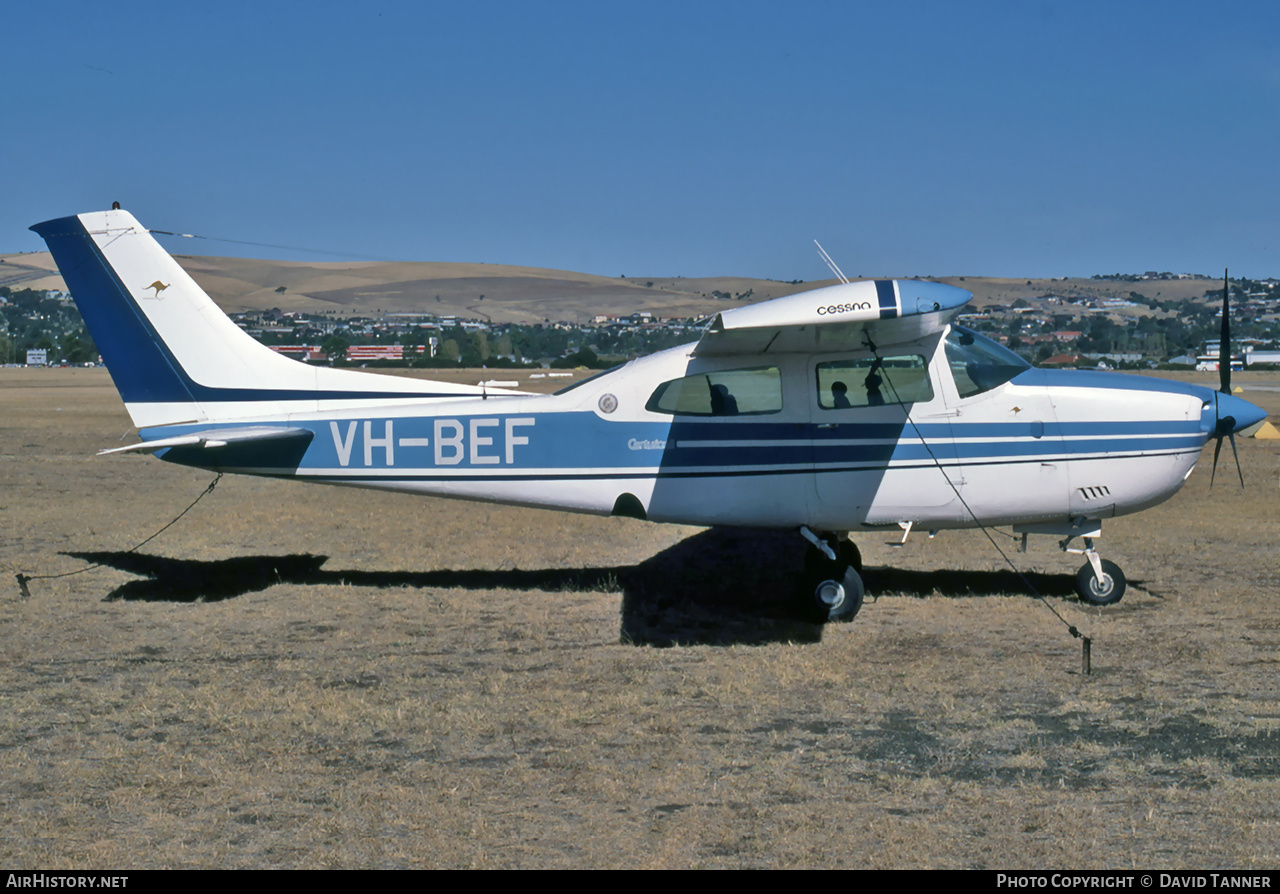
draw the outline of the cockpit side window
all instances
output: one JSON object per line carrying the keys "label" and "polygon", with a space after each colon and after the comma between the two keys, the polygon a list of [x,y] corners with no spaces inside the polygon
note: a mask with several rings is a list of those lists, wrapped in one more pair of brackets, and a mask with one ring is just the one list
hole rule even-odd
{"label": "cockpit side window", "polygon": [[1030,364],[1013,352],[992,340],[962,327],[953,326],[946,339],[945,349],[948,362],[952,372],[959,397],[965,398],[989,391],[1007,382],[1022,372],[1031,368]]}
{"label": "cockpit side window", "polygon": [[714,371],[701,373],[662,383],[655,390],[646,404],[646,409],[651,412],[675,415],[726,416],[762,415],[780,412],[782,408],[782,391],[779,367],[759,367],[759,368]]}
{"label": "cockpit side window", "polygon": [[820,363],[816,366],[817,396],[819,406],[823,409],[842,409],[893,404],[925,403],[933,399],[933,391],[928,375],[926,358],[921,355],[904,355],[881,358],[846,359]]}

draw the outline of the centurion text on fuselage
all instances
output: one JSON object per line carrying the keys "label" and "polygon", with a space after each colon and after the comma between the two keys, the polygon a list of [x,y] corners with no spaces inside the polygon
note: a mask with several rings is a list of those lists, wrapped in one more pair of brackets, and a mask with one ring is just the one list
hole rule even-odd
{"label": "centurion text on fuselage", "polygon": [[962,289],[917,279],[847,282],[717,313],[698,342],[638,359],[550,396],[304,365],[270,351],[234,325],[129,213],[115,209],[47,221],[32,228],[45,239],[143,440],[110,453],[149,452],[171,462],[209,469],[696,525],[737,525],[796,529],[809,543],[803,588],[809,609],[820,619],[850,619],[862,604],[860,557],[848,533],[878,527],[944,529],[997,524],[1083,543],[1086,562],[1076,577],[1082,598],[1102,605],[1120,599],[1124,575],[1093,548],[1104,519],[1160,504],[1180,488],[1210,437],[1221,439],[1264,418],[1259,408],[1222,391],[1150,378],[1034,369],[1014,353],[950,322],[972,296]]}

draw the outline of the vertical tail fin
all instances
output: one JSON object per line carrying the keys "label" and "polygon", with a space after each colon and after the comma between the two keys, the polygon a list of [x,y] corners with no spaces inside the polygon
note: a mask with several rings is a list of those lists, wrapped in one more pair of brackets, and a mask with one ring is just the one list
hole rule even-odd
{"label": "vertical tail fin", "polygon": [[[204,294],[127,212],[111,211],[52,220],[30,227],[45,240],[109,371],[136,424],[143,425],[132,410],[135,404],[194,405],[195,401],[179,365],[140,306],[140,300],[163,301],[162,294],[185,278],[189,289]],[[142,269],[117,271],[102,249],[132,237],[139,232],[163,257],[163,262]],[[154,287],[141,288],[148,273],[153,276]],[[137,281],[139,299],[125,281]],[[181,416],[192,418],[190,406]]]}
{"label": "vertical tail fin", "polygon": [[46,242],[136,426],[143,427],[191,422],[230,421],[350,406],[355,402],[401,402],[410,398],[462,397],[480,394],[480,388],[308,366],[274,353],[240,329],[127,211],[113,210],[51,220],[32,227]]}

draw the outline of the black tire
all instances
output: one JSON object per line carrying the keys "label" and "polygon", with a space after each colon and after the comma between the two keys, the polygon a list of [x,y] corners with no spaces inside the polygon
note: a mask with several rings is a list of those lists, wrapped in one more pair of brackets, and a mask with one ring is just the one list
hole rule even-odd
{"label": "black tire", "polygon": [[1086,561],[1076,575],[1076,588],[1081,600],[1092,605],[1103,606],[1117,604],[1122,598],[1126,588],[1126,578],[1117,564],[1107,560],[1101,560],[1104,581],[1098,582],[1091,563]]}
{"label": "black tire", "polygon": [[860,552],[853,541],[847,539],[840,542],[837,552],[838,558],[851,567],[860,574],[863,568],[862,559]]}
{"label": "black tire", "polygon": [[853,562],[861,563],[856,546],[846,540],[837,554],[839,558],[834,563],[814,548],[806,552],[804,581],[801,594],[801,607],[805,614],[817,623],[851,622],[862,606],[864,599],[864,583]]}

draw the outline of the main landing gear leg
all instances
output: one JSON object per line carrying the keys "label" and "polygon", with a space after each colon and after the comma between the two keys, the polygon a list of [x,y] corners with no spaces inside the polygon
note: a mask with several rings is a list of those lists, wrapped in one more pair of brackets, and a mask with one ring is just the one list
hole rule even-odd
{"label": "main landing gear leg", "polygon": [[801,607],[805,614],[819,623],[851,621],[863,605],[864,588],[860,573],[862,566],[861,556],[855,545],[845,536],[835,533],[816,534],[806,526],[801,526],[800,533],[810,544],[805,555],[803,581],[801,589]]}

